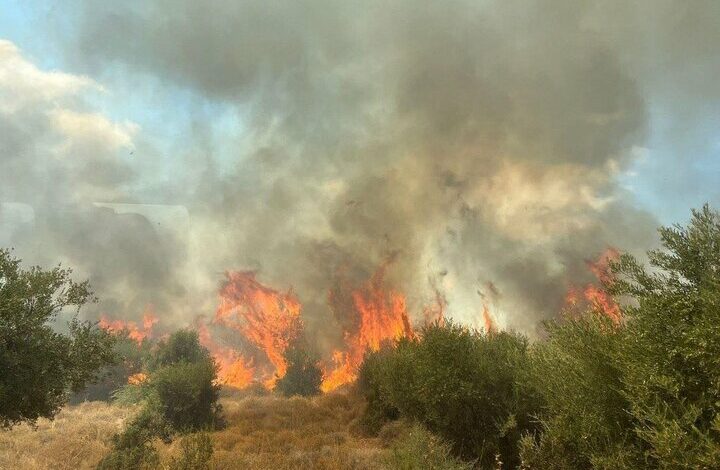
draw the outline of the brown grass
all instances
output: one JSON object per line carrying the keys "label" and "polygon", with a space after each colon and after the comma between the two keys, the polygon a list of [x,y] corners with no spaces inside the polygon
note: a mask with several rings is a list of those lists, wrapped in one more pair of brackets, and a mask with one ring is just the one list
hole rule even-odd
{"label": "brown grass", "polygon": [[[362,411],[362,402],[352,394],[337,393],[310,398],[285,398],[274,396],[253,396],[242,398],[224,398],[222,402],[228,426],[223,430],[212,433],[214,448],[212,465],[215,470],[234,469],[276,469],[280,470],[331,469],[371,469],[382,468],[380,461],[385,452],[378,439],[364,437],[350,431]],[[164,462],[171,456],[179,453],[179,439],[168,446],[159,446]]]}
{"label": "brown grass", "polygon": [[25,470],[46,469],[70,470],[95,468],[100,459],[111,450],[109,440],[113,434],[121,430],[126,420],[136,412],[137,408],[123,408],[100,402],[93,402],[65,408],[53,420],[39,419],[35,428],[28,425],[19,425],[8,431],[0,431],[0,469],[21,469]]}
{"label": "brown grass", "polygon": [[[228,425],[225,429],[211,433],[215,451],[211,463],[213,469],[279,469],[303,470],[308,469],[380,469],[387,452],[379,439],[365,437],[352,431],[362,410],[362,400],[351,393],[336,393],[312,398],[284,398],[271,395],[259,396],[226,396],[221,399]],[[80,469],[93,468],[101,458],[109,452],[111,436],[122,429],[125,421],[137,411],[133,408],[124,408],[97,402],[65,408],[54,421],[40,420],[36,430],[25,425],[0,433],[0,469]],[[180,453],[180,438],[170,444],[156,443],[164,466]]]}

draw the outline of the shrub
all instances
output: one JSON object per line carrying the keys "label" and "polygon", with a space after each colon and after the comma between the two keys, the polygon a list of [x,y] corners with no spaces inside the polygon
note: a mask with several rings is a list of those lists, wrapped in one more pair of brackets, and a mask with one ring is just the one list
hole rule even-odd
{"label": "shrub", "polygon": [[168,338],[158,344],[157,351],[151,358],[149,368],[152,370],[180,363],[193,363],[207,361],[210,357],[209,352],[200,344],[197,332],[190,330],[179,330],[174,333]]}
{"label": "shrub", "polygon": [[511,467],[518,464],[517,444],[523,432],[534,428],[530,416],[536,408],[534,397],[527,389],[519,386],[520,372],[527,364],[527,342],[524,337],[508,333],[482,334],[453,324],[429,326],[423,329],[418,340],[402,340],[393,348],[370,354],[361,369],[360,386],[368,400],[366,419],[369,424],[398,415],[420,422],[430,430],[448,441],[457,455],[469,459],[478,459],[481,465],[488,466],[493,465],[497,455]]}
{"label": "shrub", "polygon": [[523,439],[522,454],[524,462],[532,468],[604,468],[623,469],[646,468],[720,468],[720,290],[720,215],[706,207],[694,212],[689,225],[660,228],[660,236],[663,248],[647,253],[651,270],[646,270],[632,256],[625,254],[612,267],[613,277],[605,286],[612,294],[629,298],[623,309],[625,319],[618,326],[598,312],[590,312],[581,318],[548,324],[549,341],[539,344],[533,355],[532,380],[547,405],[540,417],[543,433]]}
{"label": "shrub", "polygon": [[113,449],[110,454],[101,460],[97,467],[100,470],[119,470],[154,469],[158,467],[159,463],[158,453],[152,444],[152,440],[158,437],[169,442],[172,431],[160,412],[157,401],[151,400],[141,411],[136,418],[131,421],[123,432],[114,436],[113,441]]}
{"label": "shrub", "polygon": [[183,362],[162,368],[156,372],[150,379],[150,385],[158,399],[161,413],[171,426],[182,432],[204,429],[220,425],[220,417],[221,407],[217,402],[220,386],[213,383],[216,376],[215,364],[209,358],[197,362],[189,363]]}
{"label": "shrub", "polygon": [[322,380],[322,372],[318,364],[317,358],[309,354],[307,346],[304,342],[299,344],[297,343],[287,350],[285,356],[288,366],[285,376],[278,380],[276,387],[279,392],[285,396],[295,396],[293,395],[308,396],[320,394],[320,387]]}
{"label": "shrub", "polygon": [[210,462],[213,452],[213,446],[211,438],[208,433],[203,432],[196,434],[190,435],[184,438],[181,442],[181,447],[182,453],[180,457],[172,459],[171,466],[173,470],[210,470]]}
{"label": "shrub", "polygon": [[420,424],[415,424],[398,438],[391,448],[391,455],[385,460],[388,468],[400,470],[470,470],[473,466],[457,459],[451,455],[451,446],[425,429]]}

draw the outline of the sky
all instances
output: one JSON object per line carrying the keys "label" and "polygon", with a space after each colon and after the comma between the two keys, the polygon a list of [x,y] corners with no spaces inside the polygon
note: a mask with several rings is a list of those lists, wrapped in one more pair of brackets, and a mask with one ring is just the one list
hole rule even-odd
{"label": "sky", "polygon": [[713,1],[588,2],[571,0],[501,1],[223,1],[22,1],[0,0],[0,243],[30,263],[72,265],[78,275],[89,278],[101,300],[84,314],[138,319],[151,304],[167,327],[180,327],[212,312],[224,270],[253,269],[269,285],[298,291],[311,327],[327,323],[327,292],[341,271],[360,284],[386,259],[394,259],[389,282],[406,293],[411,311],[419,312],[438,290],[447,300],[450,314],[473,324],[487,302],[502,326],[533,332],[540,320],[557,314],[569,286],[591,280],[586,263],[611,246],[639,255],[657,245],[656,227],[687,220],[691,209],[706,203],[720,207],[720,57],[720,3]]}

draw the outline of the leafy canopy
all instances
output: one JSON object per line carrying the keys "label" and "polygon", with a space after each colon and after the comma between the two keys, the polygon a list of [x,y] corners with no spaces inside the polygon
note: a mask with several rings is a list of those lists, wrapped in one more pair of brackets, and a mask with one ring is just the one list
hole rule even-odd
{"label": "leafy canopy", "polygon": [[59,333],[51,326],[58,314],[66,310],[74,310],[76,315],[82,306],[93,299],[88,282],[77,283],[71,279],[71,270],[58,267],[48,270],[37,267],[22,269],[21,260],[13,257],[9,250],[0,249],[0,426],[5,427],[24,421],[34,422],[39,417],[52,418],[66,401],[70,391],[76,391],[95,378],[97,371],[105,365],[113,362],[113,338],[90,322],[77,320],[76,316],[69,322],[67,334]]}

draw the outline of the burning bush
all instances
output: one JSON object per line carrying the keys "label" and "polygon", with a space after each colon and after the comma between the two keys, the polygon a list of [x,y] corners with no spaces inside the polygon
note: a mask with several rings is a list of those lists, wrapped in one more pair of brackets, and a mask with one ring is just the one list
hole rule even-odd
{"label": "burning bush", "polygon": [[518,464],[517,444],[522,432],[532,429],[530,414],[537,409],[531,395],[518,385],[521,372],[528,362],[526,338],[508,333],[483,334],[449,323],[445,325],[436,324],[422,329],[417,340],[401,340],[396,347],[369,354],[361,370],[360,386],[368,400],[366,421],[377,426],[378,420],[402,416],[422,423],[431,431],[448,440],[457,454],[466,458],[478,459],[483,466],[492,466],[497,456],[511,467]]}

